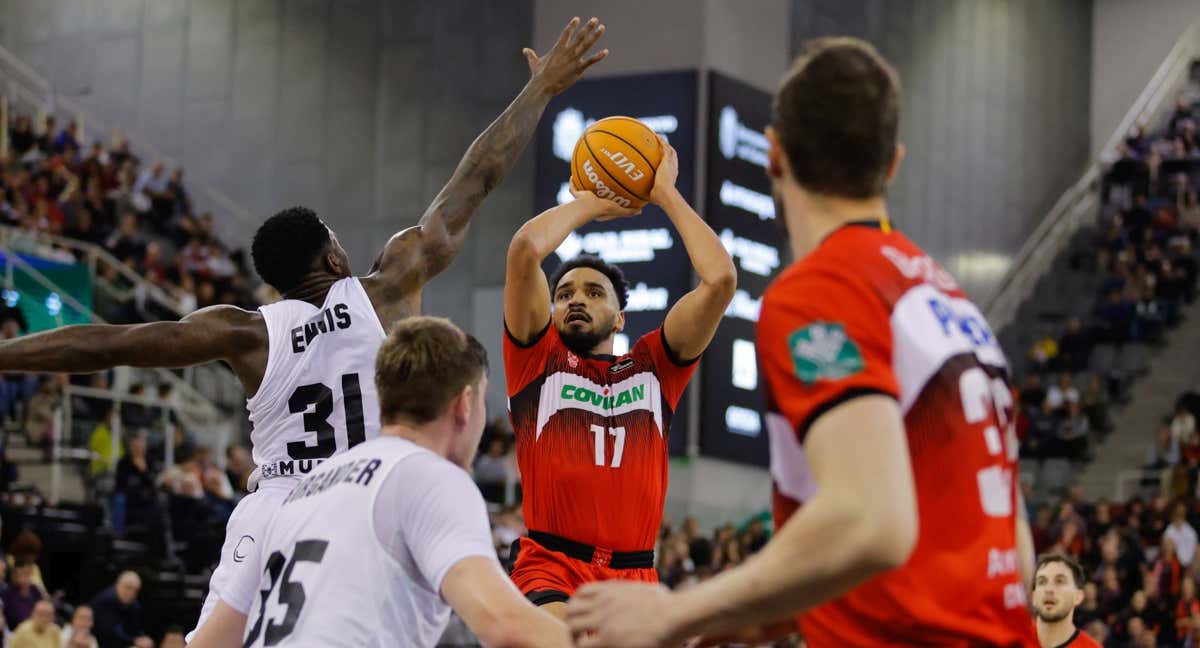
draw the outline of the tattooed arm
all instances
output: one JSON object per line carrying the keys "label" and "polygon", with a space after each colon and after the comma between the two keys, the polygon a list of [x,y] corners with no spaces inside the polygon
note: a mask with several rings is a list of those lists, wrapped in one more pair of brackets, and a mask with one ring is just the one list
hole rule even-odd
{"label": "tattooed arm", "polygon": [[530,139],[550,99],[572,85],[586,69],[606,56],[607,49],[588,56],[590,50],[606,29],[595,17],[581,27],[576,17],[566,27],[551,50],[541,58],[528,47],[523,51],[531,71],[531,78],[513,102],[471,145],[451,177],[416,225],[394,235],[383,250],[368,280],[386,290],[407,294],[420,289],[427,281],[448,267],[462,246],[470,219],[489,192],[497,186],[516,163]]}

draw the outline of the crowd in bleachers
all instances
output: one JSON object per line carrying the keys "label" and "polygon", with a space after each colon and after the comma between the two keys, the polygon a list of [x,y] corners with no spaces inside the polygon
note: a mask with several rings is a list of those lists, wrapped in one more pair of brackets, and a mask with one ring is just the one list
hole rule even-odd
{"label": "crowd in bleachers", "polygon": [[[219,302],[257,307],[242,251],[229,249],[216,234],[212,214],[194,212],[182,168],[168,169],[162,161],[143,164],[121,137],[106,148],[99,140],[85,147],[75,122],[60,128],[52,115],[36,127],[28,115],[19,115],[9,124],[7,153],[0,160],[0,224],[15,228],[9,239],[10,250],[63,263],[81,262],[84,248],[57,237],[100,246],[126,267],[164,291],[174,305],[146,298],[146,291],[129,291],[137,297],[105,306],[98,290],[95,307],[111,322],[128,323],[168,318]],[[245,446],[229,446],[224,469],[218,468],[210,453],[170,411],[172,396],[169,384],[131,385],[127,395],[161,404],[115,403],[107,398],[72,396],[70,425],[62,429],[65,445],[90,448],[92,459],[79,465],[98,524],[91,541],[127,547],[121,563],[149,575],[164,567],[204,579],[219,553],[225,522],[245,488],[252,465]],[[46,590],[35,553],[17,551],[33,532],[18,529],[5,565],[0,561],[1,615],[10,646],[53,645],[89,646],[93,635],[101,647],[182,646],[182,634],[154,622],[154,639],[140,638],[142,623],[126,617],[136,605],[137,574],[132,572],[111,587],[100,588],[98,581],[113,576],[102,568],[87,578],[59,571],[58,585],[71,584],[69,592]],[[49,461],[56,409],[61,409],[63,388],[69,384],[107,390],[113,377],[104,373],[91,376],[0,375],[0,422],[5,440],[0,445],[0,498],[12,506],[5,516],[21,508],[14,503],[39,496],[13,492],[19,468],[6,458],[15,434]],[[0,338],[9,339],[29,332],[21,310],[0,302]],[[98,279],[123,290],[132,287],[115,266],[98,264]],[[173,465],[162,466],[167,435],[172,435]],[[47,538],[57,552],[60,539],[54,532]],[[173,621],[190,622],[195,614],[191,610]],[[114,427],[119,423],[123,434],[114,447]],[[111,631],[114,623],[125,629],[119,636]]]}
{"label": "crowd in bleachers", "polygon": [[[1200,151],[1196,133],[1200,104],[1181,98],[1164,130],[1153,136],[1142,126],[1134,130],[1120,147],[1120,157],[1105,176],[1104,191],[1105,205],[1096,235],[1084,249],[1071,251],[1071,271],[1096,277],[1094,300],[1087,311],[1072,314],[1056,336],[1051,330],[1038,338],[1029,353],[1028,370],[1021,383],[1019,429],[1024,459],[1060,458],[1084,463],[1112,428],[1108,413],[1112,401],[1125,399],[1133,374],[1144,367],[1124,367],[1112,360],[1124,353],[1134,355],[1138,349],[1162,345],[1167,331],[1181,322],[1184,307],[1195,300],[1200,267],[1195,251],[1200,225],[1197,191],[1200,187]],[[1200,444],[1200,439],[1175,438],[1175,445]]]}
{"label": "crowd in bleachers", "polygon": [[[1138,367],[1118,362],[1124,353],[1164,345],[1166,333],[1182,321],[1185,307],[1196,298],[1198,267],[1195,246],[1200,229],[1200,211],[1196,197],[1200,182],[1199,103],[1187,97],[1179,102],[1160,133],[1138,127],[1124,142],[1102,185],[1104,205],[1096,234],[1079,249],[1070,251],[1070,271],[1091,277],[1095,293],[1090,309],[1070,315],[1058,333],[1039,336],[1029,354],[1019,393],[1019,429],[1023,459],[1085,462],[1112,429],[1111,408],[1125,400]],[[1200,567],[1196,553],[1200,508],[1200,439],[1195,420],[1200,415],[1200,391],[1182,393],[1171,412],[1162,412],[1161,425],[1147,425],[1145,480],[1129,500],[1085,502],[1078,487],[1049,492],[1024,484],[1037,551],[1060,551],[1080,558],[1088,573],[1084,603],[1076,611],[1076,623],[1106,646],[1200,646],[1200,603],[1196,591]]]}
{"label": "crowd in bleachers", "polygon": [[[99,139],[85,149],[74,121],[60,131],[53,116],[48,116],[37,131],[28,115],[17,115],[9,131],[9,152],[0,165],[0,223],[20,229],[12,244],[15,251],[33,253],[69,262],[75,260],[72,252],[41,235],[52,234],[102,246],[119,261],[181,302],[183,312],[219,303],[258,306],[243,251],[230,248],[216,235],[212,213],[194,213],[181,166],[169,170],[161,160],[146,164],[131,152],[127,141],[119,138],[107,149]],[[135,303],[119,322],[162,318],[165,314],[154,310],[154,304]],[[119,281],[114,269],[108,268],[106,280]]]}

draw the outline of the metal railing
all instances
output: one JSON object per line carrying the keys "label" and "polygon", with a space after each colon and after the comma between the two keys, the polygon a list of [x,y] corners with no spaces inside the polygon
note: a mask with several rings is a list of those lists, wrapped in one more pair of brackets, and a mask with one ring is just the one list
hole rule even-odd
{"label": "metal railing", "polygon": [[1120,145],[1133,126],[1151,121],[1168,103],[1167,98],[1178,92],[1186,80],[1191,62],[1200,54],[1200,20],[1185,30],[1094,160],[1087,166],[1079,180],[1064,192],[1016,254],[1010,270],[986,304],[985,314],[993,329],[1000,330],[1011,322],[1020,306],[1031,294],[1039,277],[1045,273],[1076,231],[1093,217],[1099,202],[1099,184],[1105,166],[1115,160]]}
{"label": "metal railing", "polygon": [[63,483],[62,462],[74,460],[94,461],[103,458],[91,448],[72,447],[75,416],[73,401],[76,397],[111,402],[114,406],[106,419],[91,422],[107,424],[110,434],[107,458],[109,462],[101,472],[112,473],[120,454],[125,434],[123,419],[120,413],[121,405],[139,405],[150,410],[158,410],[163,442],[162,466],[167,469],[175,464],[175,435],[171,415],[174,414],[185,429],[207,431],[204,445],[211,448],[218,464],[221,464],[232,435],[232,425],[217,418],[211,408],[112,390],[67,385],[63,388],[60,408],[56,412],[53,420],[51,477],[48,500],[53,505],[62,501]]}
{"label": "metal railing", "polygon": [[[4,275],[6,288],[12,289],[14,272],[19,270],[45,289],[58,294],[64,304],[70,308],[89,317],[94,322],[102,324],[108,323],[90,308],[81,303],[35,268],[12,249],[7,238],[0,238],[0,250],[4,256]],[[214,421],[223,418],[221,410],[210,400],[172,372],[165,369],[153,369],[152,372],[163,382],[169,383],[181,399],[185,408],[208,412]]]}

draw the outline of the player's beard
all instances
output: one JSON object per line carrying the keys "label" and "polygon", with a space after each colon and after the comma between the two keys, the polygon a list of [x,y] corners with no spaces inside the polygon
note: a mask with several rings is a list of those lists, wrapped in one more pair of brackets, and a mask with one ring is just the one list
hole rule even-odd
{"label": "player's beard", "polygon": [[1067,618],[1073,614],[1073,609],[1068,607],[1061,611],[1048,616],[1043,610],[1037,608],[1036,613],[1038,617],[1042,622],[1050,624],[1059,622]]}
{"label": "player's beard", "polygon": [[607,339],[613,334],[615,326],[615,314],[606,322],[594,326],[589,330],[572,330],[569,326],[564,330],[560,330],[560,336],[565,346],[571,351],[580,356],[586,356],[591,355],[599,344]]}

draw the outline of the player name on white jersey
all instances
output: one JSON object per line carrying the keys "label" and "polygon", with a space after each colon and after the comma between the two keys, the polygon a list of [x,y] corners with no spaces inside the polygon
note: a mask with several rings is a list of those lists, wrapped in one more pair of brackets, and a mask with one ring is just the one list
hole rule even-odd
{"label": "player name on white jersey", "polygon": [[375,356],[386,334],[359,279],[351,277],[333,283],[321,307],[299,300],[285,300],[259,308],[268,329],[269,347],[266,372],[257,393],[246,402],[252,427],[253,458],[265,478],[298,477],[313,471],[320,462],[379,434],[379,407],[374,381]]}

